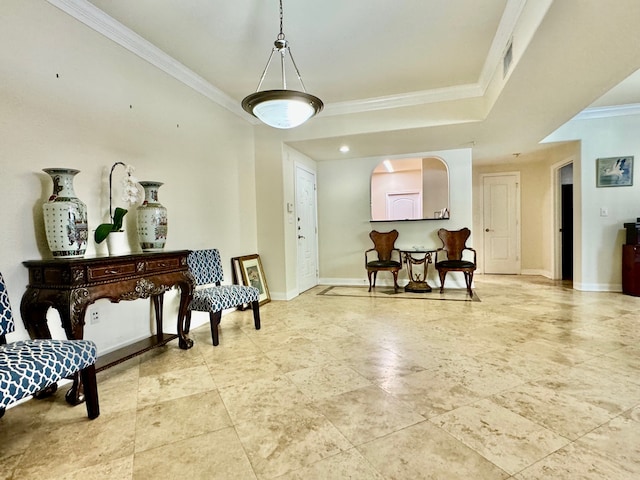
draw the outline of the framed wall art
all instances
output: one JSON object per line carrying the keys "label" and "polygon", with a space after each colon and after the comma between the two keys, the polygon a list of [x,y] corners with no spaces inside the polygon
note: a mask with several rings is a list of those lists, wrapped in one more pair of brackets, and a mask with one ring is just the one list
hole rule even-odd
{"label": "framed wall art", "polygon": [[596,162],[596,177],[597,187],[608,187],[633,186],[633,156],[621,157],[598,158]]}
{"label": "framed wall art", "polygon": [[259,291],[259,301],[261,305],[270,301],[270,296],[266,279],[264,273],[260,258],[258,254],[244,256],[233,258],[234,276],[240,275],[237,280],[241,279],[243,284],[256,287]]}

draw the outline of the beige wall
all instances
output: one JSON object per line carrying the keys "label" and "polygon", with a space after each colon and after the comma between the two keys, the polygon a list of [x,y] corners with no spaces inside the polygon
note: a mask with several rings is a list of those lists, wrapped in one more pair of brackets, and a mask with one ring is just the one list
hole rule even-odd
{"label": "beige wall", "polygon": [[[574,280],[574,289],[587,290],[621,291],[621,264],[622,246],[625,241],[624,223],[635,222],[640,215],[640,185],[637,162],[640,158],[640,115],[624,115],[615,117],[583,119],[576,118],[566,124],[549,136],[548,141],[581,140],[580,165],[574,169],[574,181],[580,184],[578,222],[574,222],[574,234],[582,246],[576,253],[575,261],[581,265],[581,270]],[[617,156],[635,156],[634,180],[632,186],[596,188],[596,159]],[[608,216],[601,216],[600,210],[604,206],[608,211]]]}
{"label": "beige wall", "polygon": [[[412,154],[407,156],[437,156],[447,164],[450,175],[450,220],[429,220],[394,222],[370,222],[370,183],[372,171],[385,158],[369,158],[318,162],[318,199],[320,278],[321,283],[363,285],[367,283],[364,261],[364,252],[373,245],[368,235],[371,230],[388,231],[395,228],[401,233],[396,245],[407,248],[414,246],[439,247],[441,243],[436,234],[438,228],[458,229],[472,224],[471,169],[471,149],[452,150]],[[462,278],[451,278],[452,287],[459,280],[459,287],[464,285]],[[390,280],[380,275],[378,282],[383,285]],[[434,282],[435,272],[432,268],[429,277]],[[402,271],[400,279],[406,280],[406,272]],[[473,235],[468,244],[473,245]]]}
{"label": "beige wall", "polygon": [[[473,168],[473,180],[474,230],[481,233],[483,229],[482,188],[482,176],[487,174],[520,172],[520,191],[521,219],[520,235],[521,241],[521,273],[544,275],[552,278],[552,253],[551,249],[552,239],[553,199],[553,181],[551,171],[554,164],[579,158],[579,146],[576,141],[567,144],[550,147],[530,155],[522,155],[516,158],[512,162]],[[475,241],[478,248],[479,271],[483,270],[483,235],[477,235]]]}
{"label": "beige wall", "polygon": [[[87,204],[90,230],[99,224],[108,208],[108,197],[105,189],[105,171],[116,161],[134,165],[139,180],[163,181],[158,198],[168,208],[169,224],[167,249],[218,247],[221,251],[227,279],[231,281],[229,257],[257,251],[255,178],[253,130],[247,123],[45,2],[17,0],[3,0],[0,21],[0,152],[2,220],[4,227],[0,240],[0,270],[4,275],[18,322],[14,338],[27,336],[19,317],[20,299],[27,281],[27,273],[21,261],[49,256],[43,227],[42,204],[52,192],[51,180],[41,169],[49,167],[72,167],[81,170],[74,182],[76,193]],[[87,326],[87,336],[97,340],[102,352],[134,337],[148,335],[149,303],[143,300],[116,305],[100,300],[95,305],[101,309],[101,324]],[[175,329],[176,302],[167,298],[166,324]],[[50,312],[50,322],[55,334],[62,335],[56,313]],[[134,212],[126,217],[128,231],[135,229],[135,216]],[[91,239],[87,255],[97,250]],[[197,323],[205,320],[197,315],[193,320]]]}

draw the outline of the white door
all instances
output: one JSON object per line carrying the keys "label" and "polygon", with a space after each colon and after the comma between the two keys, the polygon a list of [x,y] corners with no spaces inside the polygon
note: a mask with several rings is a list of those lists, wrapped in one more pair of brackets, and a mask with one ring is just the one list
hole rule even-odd
{"label": "white door", "polygon": [[484,273],[491,274],[520,274],[519,239],[519,173],[500,175],[489,175],[483,176],[483,238],[484,250]]}
{"label": "white door", "polygon": [[297,264],[298,293],[318,285],[316,211],[316,182],[315,173],[306,169],[300,165],[296,165],[296,181],[295,185],[296,205]]}
{"label": "white door", "polygon": [[387,219],[398,219],[402,220],[407,219],[422,219],[422,201],[420,192],[409,192],[393,193],[387,193]]}

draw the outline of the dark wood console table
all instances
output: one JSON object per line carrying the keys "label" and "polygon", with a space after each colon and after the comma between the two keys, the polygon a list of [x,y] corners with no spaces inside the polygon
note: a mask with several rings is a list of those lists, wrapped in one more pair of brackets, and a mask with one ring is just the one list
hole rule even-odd
{"label": "dark wood console table", "polygon": [[[46,317],[47,310],[51,307],[58,310],[67,339],[83,339],[86,308],[99,299],[108,299],[115,304],[121,301],[150,298],[155,309],[156,334],[115,351],[99,357],[96,366],[97,372],[178,338],[181,349],[190,349],[194,344],[185,331],[184,320],[193,294],[194,282],[187,265],[188,250],[175,251],[149,252],[117,256],[101,256],[82,258],[63,258],[47,260],[35,260],[22,262],[29,269],[29,283],[21,301],[21,314],[26,328],[32,338],[51,338]],[[163,293],[175,287],[180,288],[180,300],[177,324],[177,334],[167,334],[163,332]],[[75,377],[73,388],[67,393],[67,402],[74,404],[82,402],[83,398],[79,377]]]}

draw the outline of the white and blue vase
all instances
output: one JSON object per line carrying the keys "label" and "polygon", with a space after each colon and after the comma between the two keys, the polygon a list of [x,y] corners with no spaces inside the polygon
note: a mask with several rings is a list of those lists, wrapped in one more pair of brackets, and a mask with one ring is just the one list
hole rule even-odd
{"label": "white and blue vase", "polygon": [[48,201],[43,204],[43,212],[46,236],[49,248],[54,257],[81,257],[85,254],[88,237],[88,225],[86,205],[76,197],[73,186],[73,178],[80,171],[68,168],[49,168],[42,170],[49,175],[53,182],[53,192]]}
{"label": "white and blue vase", "polygon": [[139,243],[143,251],[153,251],[162,250],[165,246],[168,229],[167,213],[167,209],[158,202],[158,189],[164,183],[151,181],[139,181],[140,185],[144,188],[145,196],[144,202],[137,209],[137,227]]}

